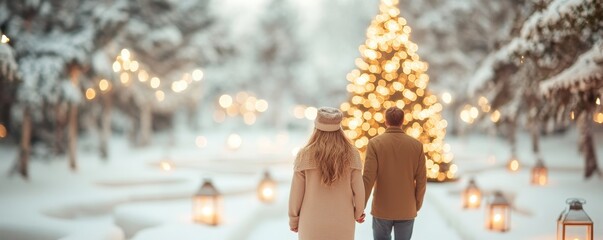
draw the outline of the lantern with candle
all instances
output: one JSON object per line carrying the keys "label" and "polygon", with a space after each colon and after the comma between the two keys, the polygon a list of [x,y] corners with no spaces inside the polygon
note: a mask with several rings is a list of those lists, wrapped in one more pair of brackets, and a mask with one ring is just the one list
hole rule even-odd
{"label": "lantern with candle", "polygon": [[584,210],[582,205],[586,203],[584,199],[567,199],[566,202],[569,206],[566,210],[562,212],[558,219],[557,226],[557,240],[593,240],[593,222]]}
{"label": "lantern with candle", "polygon": [[486,228],[493,231],[505,232],[509,230],[510,226],[510,215],[511,211],[509,202],[500,191],[496,191],[491,202],[490,203],[487,208],[486,223]]}
{"label": "lantern with candle", "polygon": [[480,190],[477,186],[474,179],[471,179],[468,184],[463,193],[463,208],[468,208],[470,209],[479,208],[481,204],[482,195]]}
{"label": "lantern with candle", "polygon": [[532,169],[531,174],[531,183],[534,185],[538,185],[543,186],[547,184],[548,180],[548,171],[546,167],[541,159],[538,159],[537,163],[536,164]]}
{"label": "lantern with candle", "polygon": [[269,203],[273,202],[275,198],[276,188],[276,182],[273,180],[268,171],[265,171],[264,174],[263,178],[260,182],[257,188],[257,193],[259,200],[265,203]]}
{"label": "lantern with candle", "polygon": [[217,226],[221,220],[221,205],[222,197],[218,191],[214,186],[209,179],[205,179],[202,185],[199,189],[195,195],[193,199],[193,219],[195,222],[207,224]]}

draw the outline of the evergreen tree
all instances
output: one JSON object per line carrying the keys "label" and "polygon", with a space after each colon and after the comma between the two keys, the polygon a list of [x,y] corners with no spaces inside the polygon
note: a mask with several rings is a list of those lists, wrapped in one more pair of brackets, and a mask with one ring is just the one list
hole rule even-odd
{"label": "evergreen tree", "polygon": [[373,20],[367,31],[367,40],[359,49],[362,57],[355,60],[357,68],[348,73],[347,78],[351,83],[346,88],[351,94],[350,101],[342,104],[341,109],[346,115],[342,123],[348,136],[353,140],[353,144],[364,152],[370,138],[385,132],[385,121],[384,110],[395,105],[405,111],[404,132],[422,142],[426,152],[427,176],[430,181],[445,181],[454,179],[457,168],[452,162],[452,153],[447,153],[449,146],[444,144],[445,130],[448,123],[440,117],[442,106],[435,95],[430,94],[426,89],[430,78],[425,72],[428,64],[419,60],[418,45],[408,40],[412,29],[406,25],[406,20],[400,16],[400,11],[397,6],[398,0],[382,0],[380,6],[380,12]]}

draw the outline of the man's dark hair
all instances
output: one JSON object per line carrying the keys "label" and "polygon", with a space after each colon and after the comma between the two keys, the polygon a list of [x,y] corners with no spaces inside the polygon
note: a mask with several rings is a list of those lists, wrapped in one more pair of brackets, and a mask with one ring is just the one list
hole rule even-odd
{"label": "man's dark hair", "polygon": [[392,126],[398,126],[398,127],[402,125],[404,118],[404,112],[402,109],[395,107],[391,107],[387,109],[385,113],[385,117],[387,125]]}

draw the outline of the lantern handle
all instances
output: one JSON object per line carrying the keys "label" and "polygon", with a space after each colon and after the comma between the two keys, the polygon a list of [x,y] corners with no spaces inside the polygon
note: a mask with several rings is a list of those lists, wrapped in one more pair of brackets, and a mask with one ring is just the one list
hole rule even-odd
{"label": "lantern handle", "polygon": [[578,204],[582,205],[586,204],[586,200],[582,198],[570,198],[566,199],[566,204],[580,203]]}

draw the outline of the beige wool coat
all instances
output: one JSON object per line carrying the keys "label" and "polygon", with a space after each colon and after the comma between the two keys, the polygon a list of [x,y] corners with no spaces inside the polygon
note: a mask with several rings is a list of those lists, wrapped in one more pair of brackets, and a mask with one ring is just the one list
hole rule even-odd
{"label": "beige wool coat", "polygon": [[366,199],[368,200],[372,189],[373,193],[373,199],[371,213],[376,218],[391,220],[410,220],[415,218],[423,203],[424,195],[426,191],[426,162],[422,143],[407,135],[398,127],[389,127],[384,133],[369,140],[367,148],[363,177],[365,188]]}
{"label": "beige wool coat", "polygon": [[330,186],[324,185],[321,181],[321,174],[314,159],[303,148],[296,157],[289,201],[289,223],[291,228],[298,228],[298,234],[299,240],[353,240],[355,231],[355,219],[359,219],[363,212],[365,203],[365,196],[361,170],[362,164],[358,152],[356,151],[350,167],[345,173],[343,177]]}

